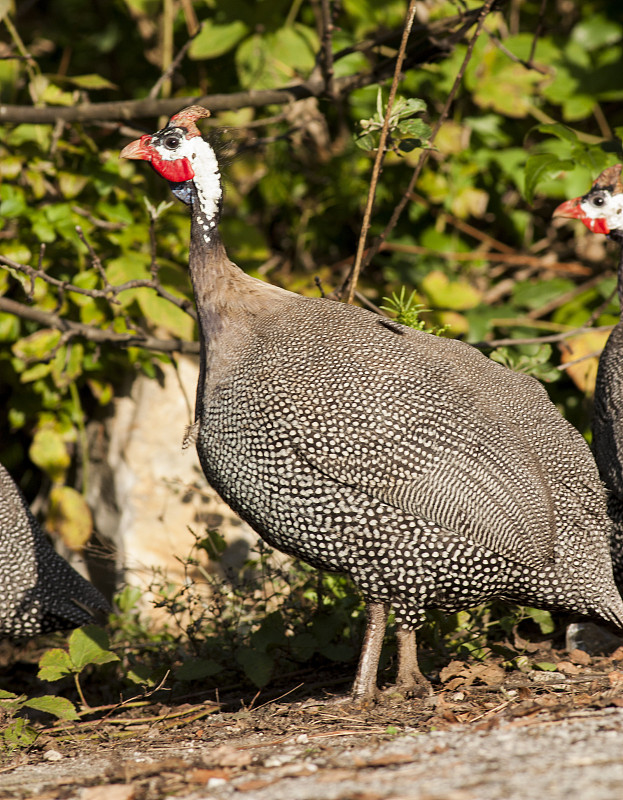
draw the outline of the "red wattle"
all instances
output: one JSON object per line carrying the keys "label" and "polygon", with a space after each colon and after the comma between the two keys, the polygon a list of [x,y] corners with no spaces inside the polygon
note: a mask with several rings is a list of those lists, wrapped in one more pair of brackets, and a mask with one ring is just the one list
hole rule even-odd
{"label": "red wattle", "polygon": [[155,151],[152,156],[151,161],[152,166],[159,174],[167,180],[173,182],[184,182],[190,180],[194,177],[194,172],[188,159],[184,158],[180,158],[173,161],[165,160]]}
{"label": "red wattle", "polygon": [[582,218],[582,222],[585,224],[588,229],[595,233],[599,233],[606,234],[610,232],[609,226],[604,218],[588,219],[590,218]]}

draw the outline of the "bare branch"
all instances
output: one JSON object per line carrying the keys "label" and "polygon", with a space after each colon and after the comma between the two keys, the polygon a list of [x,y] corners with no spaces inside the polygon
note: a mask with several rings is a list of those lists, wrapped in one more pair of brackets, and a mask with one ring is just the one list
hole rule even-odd
{"label": "bare branch", "polygon": [[[32,281],[38,278],[62,292],[71,292],[79,294],[95,299],[102,298],[112,303],[119,303],[116,299],[119,294],[130,289],[145,288],[154,290],[160,296],[187,313],[191,317],[196,320],[196,312],[193,304],[189,299],[177,296],[170,292],[162,286],[157,278],[147,279],[136,279],[117,285],[109,284],[103,271],[99,272],[103,277],[105,289],[87,289],[53,277],[40,268],[36,269],[28,265],[20,264],[5,256],[0,255],[0,264],[4,264],[15,271],[28,276]],[[94,257],[99,260],[97,255],[93,253]],[[85,244],[89,246],[85,239]]]}
{"label": "bare branch", "polygon": [[[308,81],[274,90],[252,90],[244,92],[156,99],[152,98],[95,103],[85,103],[73,106],[29,106],[0,104],[0,123],[7,122],[53,124],[60,120],[68,122],[98,122],[110,120],[128,120],[172,114],[187,105],[198,104],[209,107],[212,112],[270,105],[282,105],[310,97],[321,97],[324,91],[324,81],[315,71]],[[421,34],[407,50],[405,65],[409,67],[428,62],[442,54],[447,55],[458,42],[462,41],[484,8],[488,9],[494,0],[488,0],[483,7],[427,25],[415,26],[414,30]],[[392,75],[395,67],[395,59],[391,58],[380,63],[368,72],[343,77],[335,80],[335,96],[346,95],[356,89],[377,83]],[[349,48],[334,55],[334,62],[349,54]],[[378,44],[372,40],[366,49],[373,49]]]}
{"label": "bare branch", "polygon": [[165,340],[146,335],[133,333],[117,333],[111,330],[104,330],[97,327],[64,318],[55,313],[44,311],[35,307],[26,305],[5,297],[0,297],[0,311],[33,321],[48,328],[52,328],[61,331],[66,337],[66,342],[70,338],[79,337],[95,343],[106,344],[113,344],[126,347],[139,347],[150,350],[166,353],[181,353],[196,354],[200,352],[198,342],[191,342],[179,339]]}

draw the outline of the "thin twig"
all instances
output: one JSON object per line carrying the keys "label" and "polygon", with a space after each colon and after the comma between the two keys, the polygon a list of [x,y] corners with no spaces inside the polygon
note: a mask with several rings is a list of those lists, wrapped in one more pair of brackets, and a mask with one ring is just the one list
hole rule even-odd
{"label": "thin twig", "polygon": [[353,268],[347,280],[348,292],[345,302],[352,303],[359,275],[361,270],[363,258],[379,176],[381,172],[383,160],[385,156],[385,146],[389,130],[392,109],[401,75],[402,66],[405,58],[407,43],[414,20],[416,8],[416,0],[410,0],[401,42],[396,61],[393,79],[388,98],[384,120],[372,173],[371,181]]}
{"label": "thin twig", "polygon": [[321,48],[321,65],[322,69],[326,95],[330,98],[334,98],[335,94],[332,43],[332,36],[334,28],[331,10],[331,0],[321,0],[322,35]]}
{"label": "thin twig", "polygon": [[193,303],[187,299],[173,294],[163,287],[157,279],[134,279],[118,285],[112,285],[106,281],[104,289],[87,289],[53,277],[49,275],[42,269],[36,269],[28,265],[20,264],[5,256],[0,256],[0,263],[5,265],[14,270],[33,278],[38,278],[50,285],[55,287],[59,292],[71,292],[79,294],[95,299],[105,299],[112,303],[118,303],[117,296],[121,293],[130,289],[145,288],[151,289],[196,320],[196,313]]}
{"label": "thin twig", "polygon": [[454,227],[472,237],[482,242],[492,249],[505,253],[515,253],[514,248],[496,239],[489,234],[469,224],[450,213],[441,209],[434,207],[427,199],[415,192],[411,192],[410,196],[410,200],[426,207],[435,216],[447,221]]}
{"label": "thin twig", "polygon": [[26,305],[5,297],[0,297],[0,311],[38,323],[45,327],[52,328],[70,334],[71,338],[78,337],[98,344],[112,344],[125,347],[138,347],[159,352],[168,353],[175,352],[193,354],[198,354],[200,350],[199,343],[178,339],[164,340],[143,334],[138,334],[134,332],[118,333],[109,329],[104,330],[94,326],[61,317],[57,314]]}
{"label": "thin twig", "polygon": [[[548,258],[519,253],[502,253],[490,251],[481,251],[467,252],[455,251],[451,252],[435,250],[417,245],[408,245],[400,243],[383,242],[378,249],[417,255],[434,255],[446,260],[463,261],[470,261],[479,260],[505,263],[511,265],[527,266],[546,271],[560,272],[575,275],[592,275],[592,269],[578,262],[550,262]],[[371,245],[368,254],[373,249]]]}
{"label": "thin twig", "polygon": [[[479,15],[476,30],[468,45],[466,53],[453,85],[437,122],[433,128],[428,144],[432,145],[451,108],[463,78],[466,69],[471,58],[476,43],[481,33],[486,18],[496,0],[487,0],[479,10]],[[365,268],[377,254],[380,248],[396,225],[404,209],[410,200],[410,196],[425,164],[432,150],[426,149],[421,153],[408,185],[400,201],[394,210],[384,230],[374,241],[369,249],[361,268]]]}
{"label": "thin twig", "polygon": [[594,332],[611,331],[614,326],[581,327],[560,333],[538,337],[516,338],[509,338],[478,342],[469,344],[480,349],[488,349],[502,346],[542,344],[549,343],[557,343],[581,334],[589,332]]}
{"label": "thin twig", "polygon": [[[518,63],[526,69],[536,71],[543,75],[549,75],[551,70],[533,63],[531,59],[526,61],[513,54],[494,33],[485,27],[483,30],[496,47],[508,58],[515,63]],[[536,39],[536,35],[533,44],[535,46]]]}
{"label": "thin twig", "polygon": [[[548,315],[561,306],[567,303],[589,290],[603,281],[604,277],[602,274],[598,274],[586,281],[570,290],[559,295],[551,301],[532,311],[528,312],[527,317],[535,320]],[[587,324],[589,324],[593,321],[591,314],[591,318]],[[606,305],[609,303],[610,297]],[[594,318],[596,319],[599,314]]]}
{"label": "thin twig", "polygon": [[155,99],[164,83],[171,78],[180,65],[192,43],[202,28],[200,26],[194,34],[190,36],[186,42],[182,47],[163,73],[153,86],[148,95],[149,99]]}
{"label": "thin twig", "polygon": [[528,62],[529,64],[533,64],[537,45],[542,31],[545,12],[547,4],[547,0],[541,0],[541,5],[539,11],[539,16],[532,42]]}

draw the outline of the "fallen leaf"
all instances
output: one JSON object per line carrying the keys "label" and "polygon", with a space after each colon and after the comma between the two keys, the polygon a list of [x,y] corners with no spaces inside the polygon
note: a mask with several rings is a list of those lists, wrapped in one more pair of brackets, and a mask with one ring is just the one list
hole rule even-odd
{"label": "fallen leaf", "polygon": [[225,780],[229,780],[229,775],[227,771],[220,769],[207,769],[199,768],[192,771],[188,776],[188,780],[193,783],[206,784],[210,779],[215,778]]}
{"label": "fallen leaf", "polygon": [[136,790],[134,786],[126,784],[111,784],[103,786],[87,787],[82,790],[80,796],[82,800],[132,800],[135,796]]}
{"label": "fallen leaf", "polygon": [[265,779],[250,779],[252,780],[245,781],[241,783],[237,783],[235,788],[240,792],[257,791],[262,789],[276,782],[274,779],[269,780]]}
{"label": "fallen leaf", "polygon": [[608,674],[608,681],[612,687],[619,687],[623,682],[623,673],[618,671],[613,671]]}
{"label": "fallen leaf", "polygon": [[569,661],[560,661],[557,665],[557,669],[562,672],[566,674],[577,674],[581,672],[579,665],[574,664]]}
{"label": "fallen leaf", "polygon": [[442,668],[439,674],[440,680],[444,683],[450,678],[457,676],[466,676],[466,667],[465,662],[453,660],[446,666]]}
{"label": "fallen leaf", "polygon": [[569,652],[568,656],[568,660],[573,663],[582,665],[587,666],[591,664],[592,660],[591,656],[584,651],[577,648]]}

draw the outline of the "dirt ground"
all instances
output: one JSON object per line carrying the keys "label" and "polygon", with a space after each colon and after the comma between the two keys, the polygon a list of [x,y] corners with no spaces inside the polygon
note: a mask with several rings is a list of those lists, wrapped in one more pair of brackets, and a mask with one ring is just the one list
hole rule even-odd
{"label": "dirt ground", "polygon": [[0,769],[0,797],[15,800],[161,800],[165,798],[257,800],[516,800],[546,797],[550,800],[621,800],[623,796],[623,650],[622,646],[609,656],[592,657],[582,650],[534,652],[532,661],[542,658],[549,670],[507,671],[498,663],[451,662],[437,675],[433,695],[424,699],[406,699],[387,692],[379,704],[358,708],[316,688],[310,695],[309,687],[318,676],[308,676],[304,686],[284,681],[286,695],[263,703],[262,694],[244,707],[233,696],[217,702],[165,706],[160,704],[130,709],[122,707],[76,723],[60,723],[44,729],[32,749],[5,756]]}

